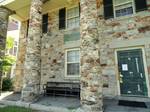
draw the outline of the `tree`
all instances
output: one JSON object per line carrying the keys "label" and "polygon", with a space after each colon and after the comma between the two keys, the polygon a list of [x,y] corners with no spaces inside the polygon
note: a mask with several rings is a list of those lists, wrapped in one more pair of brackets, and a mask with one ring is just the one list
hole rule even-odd
{"label": "tree", "polygon": [[[4,55],[6,56],[0,56],[0,74],[1,72],[0,77],[0,93],[1,95],[2,87],[2,82],[3,74],[6,73],[10,71],[11,67],[16,60],[14,56],[8,55]],[[12,37],[8,37],[6,41],[6,51],[11,50],[9,49],[13,48],[14,43],[14,39]]]}

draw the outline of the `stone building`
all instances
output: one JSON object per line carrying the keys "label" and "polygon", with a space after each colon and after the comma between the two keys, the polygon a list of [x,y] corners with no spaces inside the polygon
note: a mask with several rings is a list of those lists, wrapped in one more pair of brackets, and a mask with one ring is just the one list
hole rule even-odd
{"label": "stone building", "polygon": [[[42,86],[48,82],[66,82],[79,83],[81,86],[81,104],[84,109],[88,109],[91,112],[102,112],[102,101],[103,97],[129,96],[132,98],[150,97],[150,19],[150,0],[25,0],[27,1],[16,0],[7,3],[5,0],[0,8],[0,20],[7,17],[10,15],[20,20],[22,24],[20,32],[20,42],[16,72],[15,92],[22,91],[22,101],[32,101],[38,97],[43,91]],[[1,30],[7,31],[6,27]],[[5,24],[7,24],[6,18],[5,20]]]}

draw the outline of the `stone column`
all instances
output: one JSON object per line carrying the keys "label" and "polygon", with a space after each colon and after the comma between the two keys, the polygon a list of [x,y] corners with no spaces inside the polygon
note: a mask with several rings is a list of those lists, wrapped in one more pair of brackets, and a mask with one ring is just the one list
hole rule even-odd
{"label": "stone column", "polygon": [[97,9],[96,0],[80,0],[81,10],[80,24],[81,42],[81,103],[82,107],[85,112],[102,112],[102,80],[100,64],[99,49],[99,44],[97,24]]}
{"label": "stone column", "polygon": [[27,21],[22,21],[24,22],[21,22],[20,34],[19,39],[19,50],[18,52],[16,65],[15,74],[14,88],[14,92],[21,92],[23,84],[23,79],[24,75],[23,72],[24,74],[24,69],[25,55],[26,51],[27,37],[26,38],[27,34]]}
{"label": "stone column", "polygon": [[25,58],[24,71],[24,77],[22,95],[22,100],[28,102],[36,100],[38,98],[40,91],[40,78],[41,72],[40,68],[41,64],[41,33],[42,15],[41,10],[42,12],[42,8],[41,8],[43,3],[42,0],[32,0],[31,2],[30,17],[29,26],[29,30],[27,40],[26,54]]}
{"label": "stone column", "polygon": [[[0,58],[4,57],[5,55],[6,40],[7,36],[7,29],[8,23],[9,15],[13,13],[12,11],[4,7],[0,6]],[[0,93],[1,91],[2,77],[3,72],[1,69],[0,74]]]}

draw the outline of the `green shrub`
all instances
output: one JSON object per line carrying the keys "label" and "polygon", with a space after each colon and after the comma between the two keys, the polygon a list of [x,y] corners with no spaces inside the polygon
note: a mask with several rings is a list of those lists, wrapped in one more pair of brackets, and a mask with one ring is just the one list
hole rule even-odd
{"label": "green shrub", "polygon": [[9,78],[4,78],[2,84],[2,90],[5,91],[9,91],[13,89],[13,84],[11,79]]}

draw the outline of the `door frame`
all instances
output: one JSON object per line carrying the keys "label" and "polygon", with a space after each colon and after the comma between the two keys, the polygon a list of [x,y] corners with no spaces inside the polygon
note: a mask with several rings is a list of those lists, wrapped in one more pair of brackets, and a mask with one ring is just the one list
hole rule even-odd
{"label": "door frame", "polygon": [[117,52],[120,51],[130,50],[141,49],[142,51],[143,64],[144,66],[145,75],[146,81],[145,79],[147,88],[148,96],[142,96],[145,97],[150,97],[150,89],[149,80],[147,66],[146,62],[146,58],[145,53],[144,46],[140,46],[142,47],[137,47],[123,48],[119,48],[115,49],[115,62],[117,74],[116,79],[117,79],[117,83],[118,95],[121,96],[120,88],[120,84],[119,79],[120,77],[118,69],[118,59]]}

